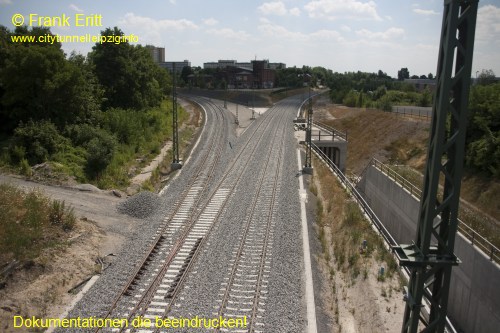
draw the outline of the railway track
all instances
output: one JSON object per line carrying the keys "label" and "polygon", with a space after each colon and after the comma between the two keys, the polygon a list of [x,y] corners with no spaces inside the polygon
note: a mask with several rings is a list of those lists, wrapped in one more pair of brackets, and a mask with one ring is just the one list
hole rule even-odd
{"label": "railway track", "polygon": [[[185,233],[185,243],[183,247],[179,246],[179,241],[176,241],[176,235],[182,232],[195,212],[197,206],[201,203],[213,177],[221,155],[223,145],[227,140],[224,126],[211,126],[207,137],[211,139],[209,146],[204,152],[192,179],[175,204],[172,212],[166,216],[153,238],[151,244],[144,257],[119,294],[103,318],[115,317],[130,318],[136,313],[143,313],[149,303],[156,304],[151,296],[154,291],[163,292],[159,287],[175,286],[178,277],[185,268],[196,248],[199,243],[199,239],[193,240],[193,238],[200,229],[194,229],[191,234]],[[226,116],[222,110],[212,103],[207,102],[204,106],[211,108],[210,112],[215,123],[223,123]],[[165,254],[171,253],[173,248],[177,248],[179,255],[175,257],[171,255],[164,259]],[[197,103],[204,103],[200,99]],[[186,249],[190,247],[186,256]],[[163,268],[170,267],[168,271]],[[101,328],[94,331],[100,332]],[[203,228],[202,224],[197,228]],[[161,275],[157,273],[160,269]]]}
{"label": "railway track", "polygon": [[[250,161],[257,156],[256,148],[263,138],[274,118],[285,118],[278,112],[272,112],[267,122],[262,121],[255,125],[255,129],[233,161],[220,181],[209,190],[221,151],[220,146],[225,143],[222,133],[222,126],[214,126],[212,136],[221,136],[220,140],[215,139],[206,151],[193,180],[177,202],[172,213],[167,216],[162,226],[158,229],[148,252],[106,314],[105,318],[128,318],[129,322],[135,317],[153,318],[157,317],[166,318],[169,314],[172,307],[182,301],[178,297],[184,282],[208,236],[223,211],[228,199],[244,175]],[[280,157],[277,161],[267,159],[266,167],[261,173],[259,193],[256,197],[245,234],[241,239],[241,252],[235,259],[235,275],[228,287],[233,289],[237,284],[237,270],[241,268],[244,254],[251,250],[244,246],[253,239],[257,245],[263,236],[263,254],[258,266],[257,283],[257,300],[254,304],[251,319],[251,333],[255,325],[260,325],[258,312],[262,303],[260,296],[265,293],[266,283],[266,270],[270,269],[266,254],[267,250],[272,246],[272,211],[276,195],[282,150],[282,142],[278,148],[271,146],[267,156],[272,156],[277,153]],[[266,200],[270,202],[265,228],[252,236],[252,232],[259,227],[253,218],[257,205],[264,204]],[[206,101],[201,102],[215,111],[215,121],[222,120],[225,114],[215,105]],[[226,316],[232,292],[228,292],[228,297],[218,311]],[[130,327],[117,330],[130,332],[137,331]],[[269,181],[273,184],[270,188],[266,188]],[[285,133],[283,123],[280,133]],[[272,196],[259,195],[270,192]],[[145,332],[160,331],[156,328]],[[266,175],[273,174],[271,181]]]}
{"label": "railway track", "polygon": [[[279,187],[279,179],[282,163],[285,129],[283,125],[281,129],[275,136],[279,144],[271,146],[271,152],[260,174],[257,191],[247,213],[247,219],[237,247],[234,251],[228,271],[228,275],[220,288],[220,300],[217,300],[218,311],[213,314],[217,317],[223,317],[236,319],[241,318],[247,318],[248,328],[240,330],[231,330],[235,332],[263,332],[264,327],[263,316],[265,304],[269,274],[271,267],[269,255],[272,248],[274,223],[274,210]],[[220,332],[222,328],[217,328],[214,332]]]}

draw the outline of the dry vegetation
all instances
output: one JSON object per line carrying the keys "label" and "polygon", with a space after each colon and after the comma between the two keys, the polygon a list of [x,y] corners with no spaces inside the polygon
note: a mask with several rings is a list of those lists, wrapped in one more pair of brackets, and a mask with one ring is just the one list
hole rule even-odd
{"label": "dry vegetation", "polygon": [[[324,101],[317,106],[315,117],[319,116],[319,120],[337,129],[348,133],[348,139],[347,174],[360,174],[373,157],[387,164],[409,166],[406,172],[399,168],[398,172],[402,173],[418,186],[421,186],[422,178],[421,174],[424,170],[426,159],[430,122],[424,118],[412,117],[405,117],[398,115],[370,109],[349,108],[342,106],[334,106]],[[462,203],[464,210],[460,217],[496,244],[500,244],[500,223],[497,219],[500,215],[500,182],[495,179],[478,174],[472,174],[466,171],[462,181],[461,198],[466,201]],[[482,226],[477,217],[481,216],[480,220],[486,221],[486,226]]]}
{"label": "dry vegetation", "polygon": [[[372,228],[369,222],[365,219],[358,206],[328,169],[319,160],[313,159],[315,174],[310,185],[310,191],[317,197],[316,204],[316,214],[317,230],[322,249],[322,257],[319,262],[323,267],[322,271],[328,278],[330,288],[327,298],[330,303],[336,325],[336,330],[340,332],[355,332],[394,331],[398,330],[401,324],[403,307],[401,295],[403,281],[397,270],[397,264],[392,256],[385,247],[381,239]],[[380,275],[380,267],[384,267],[384,274]],[[366,240],[366,248],[362,245]]]}
{"label": "dry vegetation", "polygon": [[71,231],[75,225],[76,219],[72,209],[66,206],[64,201],[50,200],[41,192],[37,190],[26,192],[7,184],[0,184],[0,268],[13,260],[23,262],[37,257],[44,249],[64,245],[64,240],[67,236],[67,232]]}
{"label": "dry vegetation", "polygon": [[[385,249],[381,240],[363,217],[358,207],[326,167],[316,161],[314,180],[310,186],[311,192],[317,196],[317,231],[322,249],[321,267],[324,274],[328,279],[331,288],[324,297],[331,305],[331,309],[336,325],[335,330],[342,332],[360,332],[399,331],[402,319],[403,305],[399,291],[404,283],[397,272],[397,264]],[[390,165],[417,186],[421,186],[425,167],[430,124],[430,120],[414,117],[405,117],[376,110],[371,110],[332,105],[325,97],[316,102],[314,120],[322,122],[348,134],[349,147],[347,159],[347,174],[360,175],[372,158],[376,158],[382,162]],[[497,180],[479,175],[473,175],[466,172],[462,182],[462,191],[461,218],[495,244],[500,244],[500,224],[496,219],[500,214],[500,184]],[[378,277],[376,268],[384,265],[387,276],[382,279]],[[367,241],[367,249],[362,251],[360,247],[364,239]]]}
{"label": "dry vegetation", "polygon": [[51,200],[40,190],[24,191],[12,185],[0,184],[0,328],[2,332],[18,332],[12,326],[13,315],[48,317],[57,316],[70,299],[69,289],[96,271],[94,260],[98,255],[96,244],[100,236],[96,227],[92,222],[77,220],[73,211],[63,201]]}

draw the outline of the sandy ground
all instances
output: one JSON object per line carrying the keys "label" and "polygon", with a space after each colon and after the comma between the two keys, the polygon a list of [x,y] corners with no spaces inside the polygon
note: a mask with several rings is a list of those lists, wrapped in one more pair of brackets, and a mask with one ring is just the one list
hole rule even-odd
{"label": "sandy ground", "polygon": [[[74,230],[67,234],[66,245],[46,250],[40,257],[27,263],[15,270],[8,280],[5,288],[0,291],[0,331],[7,333],[20,331],[12,329],[12,319],[13,315],[53,317],[58,317],[76,295],[67,292],[81,282],[98,273],[113,261],[113,254],[119,251],[123,241],[129,232],[136,228],[142,222],[125,215],[119,214],[116,210],[116,205],[126,198],[117,197],[109,191],[102,191],[89,186],[64,187],[44,185],[24,180],[14,176],[0,175],[0,182],[15,185],[25,189],[37,188],[53,199],[58,200],[64,200],[66,204],[71,205],[79,219]],[[88,189],[83,192],[81,188]]]}

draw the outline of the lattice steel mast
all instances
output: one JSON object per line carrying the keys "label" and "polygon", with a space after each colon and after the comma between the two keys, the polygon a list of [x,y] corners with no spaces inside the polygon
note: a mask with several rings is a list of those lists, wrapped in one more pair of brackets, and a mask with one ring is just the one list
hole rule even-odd
{"label": "lattice steel mast", "polygon": [[177,100],[176,83],[176,65],[177,64],[173,63],[173,80],[172,101],[173,109],[172,114],[173,122],[172,120],[173,132],[173,141],[172,150],[173,160],[171,165],[171,169],[176,170],[181,168],[182,166],[180,162],[179,153],[179,147],[178,124]]}
{"label": "lattice steel mast", "polygon": [[310,174],[312,174],[313,170],[312,165],[312,119],[313,113],[311,93],[309,87],[309,97],[307,115],[306,139],[306,156],[304,168],[304,172]]}
{"label": "lattice steel mast", "polygon": [[[405,297],[406,304],[402,333],[416,333],[421,319],[425,327],[421,332],[443,332],[445,326],[452,265],[458,265],[459,261],[454,254],[454,244],[457,227],[457,220],[461,179],[463,169],[468,102],[478,1],[445,0],[437,72],[437,88],[433,105],[433,113],[423,191],[420,206],[416,244],[395,246],[395,251],[400,261],[400,265],[410,267],[411,274],[407,293]],[[444,181],[444,189],[441,195],[438,191],[440,176]],[[427,304],[430,310],[427,318],[424,314],[423,307]]]}

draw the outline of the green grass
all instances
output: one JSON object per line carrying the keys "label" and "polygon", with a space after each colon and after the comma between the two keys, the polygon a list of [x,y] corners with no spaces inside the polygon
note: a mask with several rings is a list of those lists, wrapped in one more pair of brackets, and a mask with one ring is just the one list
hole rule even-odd
{"label": "green grass", "polygon": [[26,192],[14,186],[6,184],[0,184],[0,266],[14,259],[21,260],[31,259],[37,257],[43,249],[50,247],[56,246],[61,243],[60,238],[64,233],[74,228],[76,222],[76,218],[72,208],[66,206],[64,202],[58,201],[52,201],[45,196],[42,192],[36,189]]}

